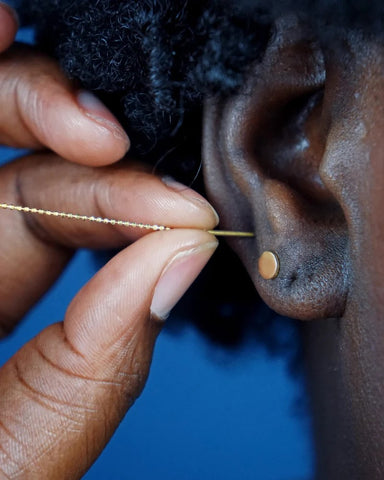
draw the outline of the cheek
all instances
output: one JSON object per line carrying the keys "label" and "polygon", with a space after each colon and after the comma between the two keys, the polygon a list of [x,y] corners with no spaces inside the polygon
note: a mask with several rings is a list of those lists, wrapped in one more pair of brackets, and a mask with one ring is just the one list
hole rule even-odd
{"label": "cheek", "polygon": [[[348,254],[351,288],[347,310],[347,317],[363,319],[364,330],[371,321],[376,322],[384,317],[384,216],[382,212],[384,204],[384,121],[383,113],[384,97],[383,77],[384,67],[384,46],[377,43],[370,43],[358,37],[352,37],[349,42],[349,57],[345,64],[339,61],[340,56],[337,51],[330,55],[328,70],[328,80],[333,86],[332,93],[328,97],[326,106],[331,113],[332,127],[328,135],[327,149],[321,168],[321,175],[324,182],[340,203],[346,219],[348,234]],[[383,338],[384,326],[381,320],[374,328],[378,334],[376,338]]]}

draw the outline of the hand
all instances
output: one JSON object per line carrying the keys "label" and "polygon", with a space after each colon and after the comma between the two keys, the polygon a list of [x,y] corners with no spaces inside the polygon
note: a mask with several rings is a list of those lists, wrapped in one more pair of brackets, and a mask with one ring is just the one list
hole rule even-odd
{"label": "hand", "polygon": [[[173,225],[181,229],[144,235],[142,231],[77,222],[47,217],[33,217],[0,210],[1,253],[0,258],[0,329],[8,334],[57,278],[77,247],[101,248],[122,246],[135,242],[112,259],[79,293],[72,302],[62,323],[52,325],[27,344],[0,370],[0,478],[79,479],[96,459],[145,384],[155,340],[168,313],[211,256],[217,245],[215,238],[204,231],[217,225],[217,217],[207,202],[194,192],[173,184],[166,184],[137,165],[111,165],[127,151],[129,141],[112,115],[94,102],[91,114],[80,107],[72,87],[52,61],[24,47],[12,47],[0,57],[0,138],[4,143],[22,147],[47,148],[57,153],[40,153],[17,160],[0,168],[0,201],[71,212]],[[12,42],[17,26],[9,8],[0,3],[0,48],[4,51]]]}

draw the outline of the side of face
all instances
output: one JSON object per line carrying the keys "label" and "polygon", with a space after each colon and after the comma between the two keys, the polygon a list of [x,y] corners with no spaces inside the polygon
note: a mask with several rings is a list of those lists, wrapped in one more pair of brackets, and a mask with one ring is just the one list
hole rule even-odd
{"label": "side of face", "polygon": [[[233,240],[232,245],[248,270],[257,289],[267,304],[280,313],[293,318],[316,321],[307,327],[307,345],[310,368],[315,378],[312,390],[315,394],[314,406],[318,417],[319,455],[324,478],[383,478],[384,472],[384,371],[381,367],[384,359],[384,219],[381,213],[384,203],[384,81],[384,42],[377,37],[368,37],[356,32],[333,32],[320,43],[304,22],[290,15],[279,20],[262,62],[254,66],[242,91],[225,102],[207,102],[205,116],[204,145],[205,178],[210,199],[219,212],[224,227],[256,232],[256,240]],[[258,271],[258,259],[266,249],[275,252],[280,258],[280,274],[275,280],[263,280]],[[326,441],[339,451],[320,446]]]}

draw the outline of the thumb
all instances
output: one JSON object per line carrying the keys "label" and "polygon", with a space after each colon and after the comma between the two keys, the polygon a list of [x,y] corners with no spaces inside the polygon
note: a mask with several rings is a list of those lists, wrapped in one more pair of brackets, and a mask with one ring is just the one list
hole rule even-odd
{"label": "thumb", "polygon": [[95,460],[106,444],[127,410],[139,394],[147,377],[154,344],[163,319],[202,269],[217,246],[217,241],[210,234],[196,230],[174,230],[147,235],[112,259],[79,293],[70,306],[64,322],[49,327],[14,356],[0,371],[0,464],[6,478],[20,478],[79,479]]}

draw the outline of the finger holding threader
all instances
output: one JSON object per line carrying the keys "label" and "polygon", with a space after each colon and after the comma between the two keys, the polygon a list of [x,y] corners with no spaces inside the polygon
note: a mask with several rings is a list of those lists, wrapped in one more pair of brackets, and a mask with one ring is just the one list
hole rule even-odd
{"label": "finger holding threader", "polygon": [[117,120],[107,108],[91,93],[75,89],[74,85],[64,76],[56,62],[28,46],[16,44],[0,56],[0,143],[15,147],[36,149],[47,148],[67,159],[76,163],[94,166],[108,165],[120,160],[129,149],[129,138]]}
{"label": "finger holding threader", "polygon": [[[179,228],[189,228],[207,230],[214,228],[217,223],[217,217],[210,205],[198,194],[189,189],[166,183],[137,166],[131,165],[125,168],[118,166],[94,169],[66,162],[52,154],[41,154],[23,158],[0,168],[0,202],[28,205],[55,210],[75,212],[113,218],[137,219],[144,223],[170,224]],[[112,248],[124,246],[148,233],[138,229],[130,229],[122,227],[79,222],[52,217],[32,216],[16,212],[0,210],[0,231],[2,246],[0,257],[0,325],[5,333],[12,328],[31,306],[39,299],[58,277],[70,258],[74,248]]]}
{"label": "finger holding threader", "polygon": [[[132,163],[101,168],[92,168],[75,165],[65,161],[51,154],[39,154],[21,159],[7,166],[2,170],[13,176],[15,180],[8,180],[7,183],[17,182],[18,196],[21,204],[38,208],[108,218],[116,218],[144,224],[163,225],[173,228],[194,228],[204,230],[211,230],[218,224],[218,215],[203,197],[191,189],[175,182],[162,179],[152,174],[142,164]],[[140,229],[90,224],[51,217],[41,217],[25,218],[33,228],[37,228],[39,234],[43,234],[52,241],[70,247],[102,248],[119,246],[135,240],[148,232]]]}
{"label": "finger holding threader", "polygon": [[149,371],[154,344],[164,319],[204,266],[215,250],[217,243],[213,237],[200,230],[180,230],[159,232],[147,236],[122,251],[95,275],[73,300],[67,311],[64,322],[52,325],[27,344],[0,369],[1,396],[0,401],[0,460],[1,470],[7,478],[79,480],[98,456],[130,407],[142,390]]}

